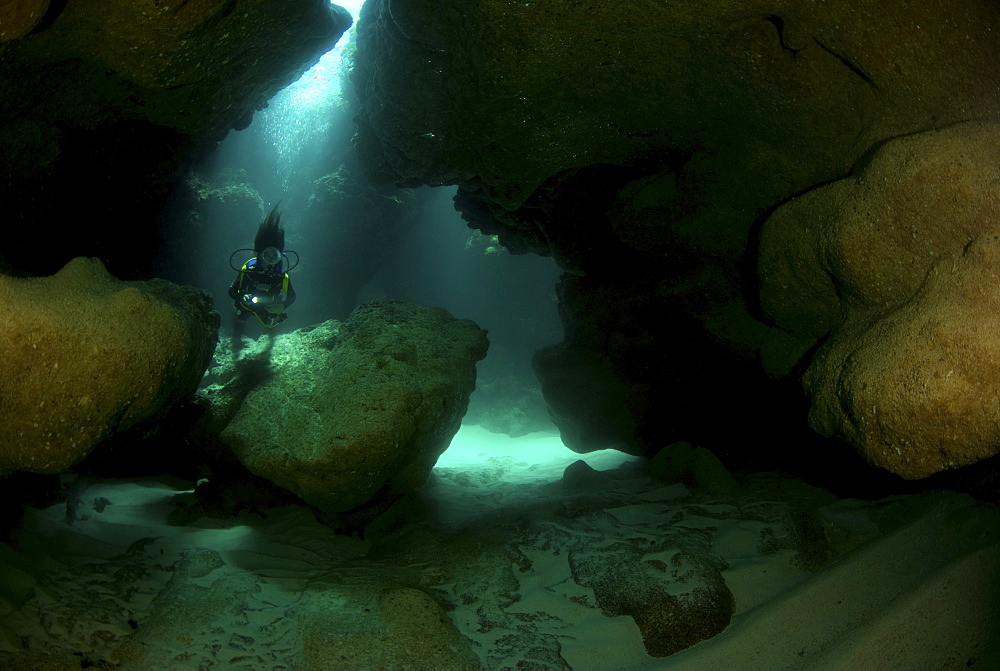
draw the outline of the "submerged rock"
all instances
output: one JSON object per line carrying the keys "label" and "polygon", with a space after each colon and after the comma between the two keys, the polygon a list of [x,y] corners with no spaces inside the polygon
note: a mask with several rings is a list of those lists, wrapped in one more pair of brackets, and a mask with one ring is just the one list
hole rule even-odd
{"label": "submerged rock", "polygon": [[719,496],[728,496],[737,497],[743,492],[740,484],[719,459],[710,451],[701,447],[696,447],[684,441],[680,441],[665,447],[650,460],[649,469],[654,478],[669,482],[681,482],[694,492],[703,493]]}
{"label": "submerged rock", "polygon": [[[329,669],[330,660],[337,660],[337,666],[362,669],[385,668],[436,668],[474,671],[482,667],[470,641],[461,634],[437,600],[421,589],[410,587],[390,587],[377,585],[325,587],[304,592],[302,613],[297,617],[300,623],[301,659],[302,669]],[[345,617],[345,611],[351,612],[351,617]]]}
{"label": "submerged rock", "polygon": [[484,331],[469,320],[457,320],[444,311],[394,301],[360,306],[344,324],[332,320],[267,340],[256,359],[270,364],[265,372],[256,364],[253,385],[248,391],[241,379],[254,357],[245,358],[225,373],[227,384],[207,391],[217,408],[239,407],[221,436],[248,470],[289,490],[327,514],[353,513],[367,520],[425,482],[435,462],[457,432],[476,381],[476,362],[484,357],[489,346]]}
{"label": "submerged rock", "polygon": [[920,478],[988,457],[1000,451],[1000,236],[1000,123],[972,123],[899,138],[883,145],[855,175],[814,190],[777,209],[763,227],[759,270],[764,307],[779,326],[795,335],[801,352],[823,339],[804,376],[804,387],[812,399],[809,422],[820,433],[841,438],[858,448],[875,464],[907,478]]}
{"label": "submerged rock", "polygon": [[176,402],[194,394],[216,343],[219,318],[205,292],[159,280],[144,282],[120,282],[108,274],[98,259],[76,258],[54,276],[41,278],[16,278],[0,276],[0,300],[14,325],[0,334],[0,474],[20,470],[53,474],[69,469],[105,439],[144,420],[158,416]]}
{"label": "submerged rock", "polygon": [[30,33],[43,19],[50,6],[49,0],[14,0],[4,3],[0,8],[0,43],[5,42],[22,37]]}
{"label": "submerged rock", "polygon": [[[635,543],[626,540],[593,550],[589,548],[570,552],[568,560],[575,582],[593,590],[596,602],[610,616],[629,615],[641,631],[647,652],[654,657],[665,657],[717,635],[727,627],[735,609],[735,603],[722,575],[722,570],[728,568],[725,561],[708,553],[703,547],[694,552],[682,546],[673,556],[669,565],[661,560],[643,560],[649,548],[637,548]],[[680,596],[670,593],[674,579],[681,584],[695,584]]]}

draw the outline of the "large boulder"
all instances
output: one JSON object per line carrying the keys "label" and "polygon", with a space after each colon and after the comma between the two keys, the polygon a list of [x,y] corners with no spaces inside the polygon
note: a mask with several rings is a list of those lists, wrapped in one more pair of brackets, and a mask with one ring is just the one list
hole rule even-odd
{"label": "large boulder", "polygon": [[[1000,211],[1000,123],[970,123],[895,139],[881,146],[853,176],[816,189],[781,206],[767,219],[762,230],[759,266],[762,305],[778,326],[791,334],[789,351],[802,353],[823,340],[809,361],[803,383],[812,400],[809,423],[822,434],[840,437],[861,450],[874,463],[907,478],[918,478],[979,460],[1000,452]],[[772,362],[779,369],[797,362],[793,359]]]}
{"label": "large boulder", "polygon": [[[333,320],[258,342],[259,351],[243,353],[232,369],[222,372],[225,384],[207,391],[217,409],[240,404],[220,437],[251,472],[276,483],[329,515],[366,520],[424,484],[434,464],[458,430],[476,381],[476,362],[485,356],[488,346],[485,332],[469,320],[457,320],[444,311],[400,302],[370,304],[358,307],[344,324]],[[248,364],[255,361],[269,363],[267,373],[257,373],[249,391],[242,380]]]}
{"label": "large boulder", "polygon": [[142,421],[158,417],[178,401],[191,397],[198,387],[216,343],[219,318],[205,292],[163,281],[121,282],[111,277],[97,259],[77,258],[54,276],[42,278],[0,277],[0,298],[11,325],[0,334],[0,475],[20,470],[41,473],[56,473],[67,470],[104,440]]}

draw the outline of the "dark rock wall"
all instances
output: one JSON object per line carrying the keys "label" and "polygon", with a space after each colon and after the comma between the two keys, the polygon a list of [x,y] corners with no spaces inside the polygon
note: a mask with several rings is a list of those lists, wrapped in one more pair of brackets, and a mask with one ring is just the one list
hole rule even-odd
{"label": "dark rock wall", "polygon": [[748,2],[537,3],[369,0],[362,16],[355,81],[362,98],[357,145],[373,176],[399,185],[458,184],[457,203],[471,225],[498,237],[509,249],[553,255],[566,272],[560,291],[567,338],[535,359],[546,397],[567,443],[582,450],[613,445],[649,453],[682,434],[720,441],[744,437],[750,431],[802,425],[799,383],[773,383],[792,371],[804,353],[798,342],[758,318],[754,256],[755,226],[769,210],[799,192],[846,175],[867,152],[887,138],[998,114],[998,10],[994,2],[810,2],[773,0]]}
{"label": "dark rock wall", "polygon": [[187,162],[235,128],[243,128],[275,92],[295,79],[333,46],[352,21],[346,11],[323,0],[225,0],[124,2],[14,0],[2,6],[0,35],[0,196],[5,220],[0,255],[0,271],[36,274],[52,273],[75,255],[98,255],[119,276],[147,276],[156,247],[156,223],[166,198]]}

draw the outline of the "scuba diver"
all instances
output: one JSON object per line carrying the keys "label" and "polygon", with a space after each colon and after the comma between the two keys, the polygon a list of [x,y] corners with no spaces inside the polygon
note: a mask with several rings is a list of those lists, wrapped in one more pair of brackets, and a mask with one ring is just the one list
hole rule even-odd
{"label": "scuba diver", "polygon": [[[284,232],[276,205],[259,226],[254,243],[254,249],[240,249],[230,256],[230,267],[239,273],[227,292],[234,301],[237,320],[244,321],[253,313],[265,327],[272,328],[287,318],[286,308],[295,301],[295,292],[287,272],[299,263],[297,252],[284,251]],[[238,253],[253,251],[255,255],[238,268],[233,265],[233,259]],[[288,254],[295,254],[296,262],[290,265]]]}

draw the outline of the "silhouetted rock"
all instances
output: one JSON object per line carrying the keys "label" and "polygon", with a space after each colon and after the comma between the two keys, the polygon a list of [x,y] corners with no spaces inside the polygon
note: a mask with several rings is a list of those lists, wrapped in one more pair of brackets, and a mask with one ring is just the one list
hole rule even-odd
{"label": "silhouetted rock", "polygon": [[219,318],[205,292],[159,280],[147,282],[120,282],[109,275],[97,259],[76,258],[53,277],[23,279],[0,276],[0,301],[15,324],[0,336],[0,474],[20,470],[51,474],[69,469],[102,441],[138,423],[161,415],[177,401],[191,397],[197,388],[215,347]]}
{"label": "silhouetted rock", "polygon": [[[183,168],[194,155],[222,139],[231,128],[244,128],[275,93],[296,79],[334,45],[351,24],[350,14],[324,0],[281,0],[235,4],[222,0],[172,3],[126,2],[35,2],[16,0],[0,7],[0,202],[4,203],[6,221],[0,269],[33,274],[53,273],[74,255],[102,256],[117,277],[149,276],[149,258],[157,245],[155,223]],[[87,212],[87,226],[79,226],[80,212]],[[43,244],[48,254],[35,253]]]}
{"label": "silhouetted rock", "polygon": [[[420,487],[460,426],[476,377],[476,362],[485,356],[489,344],[483,331],[471,321],[454,319],[444,311],[395,302],[359,306],[344,324],[332,320],[257,343],[260,352],[243,354],[243,359],[222,373],[226,385],[207,390],[217,407],[240,405],[221,436],[248,470],[284,487],[345,525],[364,525],[398,498]],[[255,379],[245,388],[242,378],[249,374]],[[246,370],[269,365],[265,373]]]}
{"label": "silhouetted rock", "polygon": [[742,488],[734,477],[711,451],[701,447],[696,447],[684,441],[680,441],[665,447],[650,460],[648,467],[652,477],[669,482],[680,482],[696,493],[724,497],[738,497],[742,492]]}

